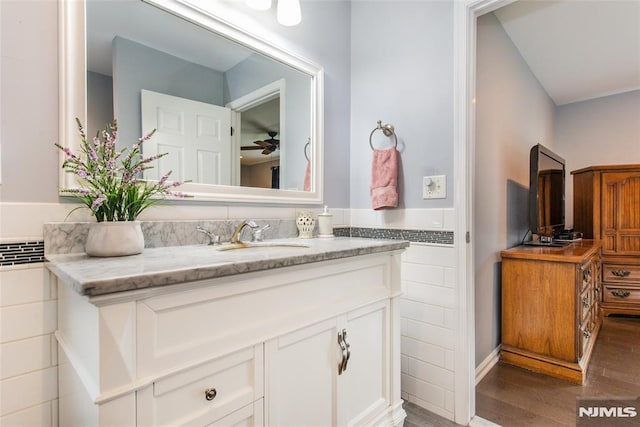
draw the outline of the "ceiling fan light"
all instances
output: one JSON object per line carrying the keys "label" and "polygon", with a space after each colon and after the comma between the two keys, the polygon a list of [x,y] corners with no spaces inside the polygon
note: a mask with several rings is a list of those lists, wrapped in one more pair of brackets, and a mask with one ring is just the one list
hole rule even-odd
{"label": "ceiling fan light", "polygon": [[280,24],[286,26],[295,26],[301,22],[301,11],[300,4],[299,0],[278,0],[277,11],[277,19]]}
{"label": "ceiling fan light", "polygon": [[270,9],[272,1],[270,0],[246,0],[246,2],[247,6],[253,9],[258,10],[264,11]]}

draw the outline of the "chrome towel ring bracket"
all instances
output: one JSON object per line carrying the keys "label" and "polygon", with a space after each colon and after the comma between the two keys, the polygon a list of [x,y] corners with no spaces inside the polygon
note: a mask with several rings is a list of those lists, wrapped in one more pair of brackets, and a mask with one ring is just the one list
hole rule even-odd
{"label": "chrome towel ring bracket", "polygon": [[394,126],[390,124],[386,124],[383,126],[381,120],[377,120],[377,125],[372,131],[370,135],[369,140],[370,146],[372,150],[375,150],[372,141],[373,136],[376,131],[381,130],[385,136],[390,137],[392,136],[394,140],[394,147],[397,148],[398,143],[397,136],[395,133]]}

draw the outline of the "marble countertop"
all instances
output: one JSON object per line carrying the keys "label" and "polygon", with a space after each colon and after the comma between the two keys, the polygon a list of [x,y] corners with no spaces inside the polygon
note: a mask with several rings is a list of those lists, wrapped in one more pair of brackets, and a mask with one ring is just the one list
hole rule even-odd
{"label": "marble countertop", "polygon": [[403,249],[409,246],[409,241],[365,239],[336,237],[328,239],[276,239],[268,242],[295,243],[309,244],[309,247],[275,246],[228,250],[221,250],[216,246],[199,245],[189,246],[178,246],[146,249],[139,255],[109,258],[92,258],[83,253],[79,254],[47,255],[47,267],[61,280],[67,283],[81,295],[94,296],[213,278],[342,258]]}

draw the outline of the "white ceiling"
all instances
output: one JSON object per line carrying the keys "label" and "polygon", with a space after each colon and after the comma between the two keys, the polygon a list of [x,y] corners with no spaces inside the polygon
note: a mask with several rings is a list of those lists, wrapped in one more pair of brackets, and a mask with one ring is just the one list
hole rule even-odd
{"label": "white ceiling", "polygon": [[640,89],[640,0],[570,0],[546,1],[520,0],[495,11],[494,13],[532,71],[556,105],[561,105],[634,90]]}

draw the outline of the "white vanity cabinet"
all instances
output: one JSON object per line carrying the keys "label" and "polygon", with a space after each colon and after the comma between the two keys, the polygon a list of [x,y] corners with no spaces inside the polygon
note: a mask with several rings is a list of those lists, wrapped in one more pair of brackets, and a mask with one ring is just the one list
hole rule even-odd
{"label": "white vanity cabinet", "polygon": [[[390,372],[386,362],[392,359],[389,344],[389,330],[391,322],[389,301],[381,301],[290,333],[272,340],[267,344],[269,381],[268,424],[281,426],[340,425],[359,426],[372,422],[392,402],[388,381]],[[281,406],[280,402],[295,402]]]}
{"label": "white vanity cabinet", "polygon": [[405,416],[400,397],[400,370],[398,297],[400,293],[400,249],[170,285],[109,293],[98,296],[83,296],[59,278],[59,329],[56,334],[60,345],[60,426],[181,425],[322,426],[401,425]]}

